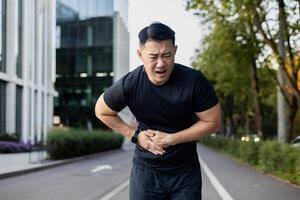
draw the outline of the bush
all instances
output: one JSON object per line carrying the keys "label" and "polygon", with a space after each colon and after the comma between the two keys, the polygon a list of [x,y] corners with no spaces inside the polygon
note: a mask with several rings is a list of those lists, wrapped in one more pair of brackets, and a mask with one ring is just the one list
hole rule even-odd
{"label": "bush", "polygon": [[259,162],[265,172],[270,172],[275,171],[279,168],[281,159],[282,158],[281,145],[276,141],[268,141],[264,142],[259,151]]}
{"label": "bush", "polygon": [[248,163],[252,165],[257,165],[259,162],[259,148],[261,144],[262,143],[256,143],[253,141],[249,142],[240,142],[238,150],[239,154],[238,153],[239,158]]}
{"label": "bush", "polygon": [[6,141],[0,141],[0,153],[11,153],[28,152],[30,149],[30,144],[19,143]]}
{"label": "bush", "polygon": [[222,148],[225,144],[224,145],[225,141],[222,138],[214,136],[208,136],[203,138],[202,137],[201,142],[216,149],[222,149]]}
{"label": "bush", "polygon": [[290,145],[284,144],[286,145],[281,145],[281,156],[279,162],[278,168],[277,169],[276,174],[285,179],[289,180],[294,183],[300,183],[299,174],[300,176],[300,170],[299,172],[300,166],[299,168],[300,160],[300,154],[299,149],[291,147]]}
{"label": "bush", "polygon": [[294,153],[296,158],[297,158],[295,162],[295,170],[293,178],[293,182],[300,185],[300,147],[296,147]]}
{"label": "bush", "polygon": [[208,146],[212,147],[212,148],[220,150],[224,152],[226,152],[230,154],[237,155],[238,153],[239,142],[235,140],[231,139],[226,139],[222,137],[218,136],[214,136],[210,135],[201,139],[201,142]]}
{"label": "bush", "polygon": [[296,184],[300,185],[300,147],[292,147],[288,144],[283,145],[278,143],[277,141],[268,141],[260,142],[256,143],[252,141],[250,142],[244,142],[237,140],[232,140],[217,136],[216,137],[208,136],[201,140],[202,143],[213,148],[230,154],[234,156],[251,165],[257,166],[264,171],[273,174]]}
{"label": "bush", "polygon": [[3,133],[5,134],[0,134],[0,141],[4,141],[17,142],[19,141],[17,134],[11,134]]}
{"label": "bush", "polygon": [[50,158],[54,160],[68,158],[85,155],[93,153],[96,153],[104,151],[109,150],[120,148],[123,142],[124,138],[122,135],[114,133],[110,131],[91,131],[81,130],[70,129],[66,130],[56,130],[52,132],[48,135],[47,144],[47,148]]}
{"label": "bush", "polygon": [[224,144],[224,150],[225,152],[238,157],[239,153],[239,148],[240,144],[239,141],[238,141],[234,139],[222,139],[225,141]]}

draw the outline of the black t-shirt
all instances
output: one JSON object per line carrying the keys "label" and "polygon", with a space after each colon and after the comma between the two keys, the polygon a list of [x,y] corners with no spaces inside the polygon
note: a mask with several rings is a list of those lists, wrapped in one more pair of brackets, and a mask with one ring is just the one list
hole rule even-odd
{"label": "black t-shirt", "polygon": [[[127,106],[135,116],[139,125],[139,130],[144,130],[149,129],[163,131],[171,134],[188,128],[196,122],[195,112],[202,112],[216,105],[218,102],[215,92],[213,88],[201,72],[195,70],[179,64],[175,64],[169,80],[165,84],[158,86],[153,84],[148,78],[143,66],[141,66],[124,76],[104,92],[104,102],[113,110],[118,112]],[[134,157],[134,163],[142,167],[154,170],[167,171],[185,168],[188,165],[198,163],[198,158],[196,150],[196,142],[189,142],[176,145],[167,148],[165,155],[154,155],[137,144]]]}

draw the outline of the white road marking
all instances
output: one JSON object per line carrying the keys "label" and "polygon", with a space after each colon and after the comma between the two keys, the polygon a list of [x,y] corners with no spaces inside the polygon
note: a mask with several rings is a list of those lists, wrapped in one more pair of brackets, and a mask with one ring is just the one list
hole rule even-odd
{"label": "white road marking", "polygon": [[226,190],[221,184],[217,178],[215,176],[209,169],[203,159],[199,156],[199,161],[200,159],[201,166],[211,183],[214,187],[220,196],[223,200],[234,200]]}
{"label": "white road marking", "polygon": [[99,199],[100,200],[109,200],[124,189],[126,187],[129,185],[129,179],[127,180],[122,184],[117,187],[113,190],[104,196]]}
{"label": "white road marking", "polygon": [[100,171],[103,170],[107,169],[111,169],[113,168],[109,165],[100,165],[98,166],[97,166],[91,170],[91,173],[95,173]]}
{"label": "white road marking", "polygon": [[[199,161],[200,159],[201,166],[204,172],[207,176],[209,180],[212,184],[220,196],[223,200],[234,200],[222,185],[212,172],[211,172],[206,164],[203,159],[199,156]],[[129,179],[123,183],[104,196],[99,199],[100,200],[109,200],[116,195],[125,188],[129,185]],[[92,174],[93,173],[106,169],[111,169],[113,168],[109,165],[100,165],[91,170]]]}

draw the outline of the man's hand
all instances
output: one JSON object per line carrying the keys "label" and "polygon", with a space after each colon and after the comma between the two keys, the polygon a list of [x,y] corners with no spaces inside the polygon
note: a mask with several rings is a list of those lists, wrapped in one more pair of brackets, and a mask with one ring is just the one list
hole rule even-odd
{"label": "man's hand", "polygon": [[173,136],[174,136],[173,134],[169,134],[164,132],[152,130],[148,130],[148,134],[149,133],[153,134],[153,136],[151,136],[151,140],[157,145],[163,148],[166,148],[172,145],[174,145],[173,142]]}
{"label": "man's hand", "polygon": [[151,132],[147,131],[143,131],[139,133],[138,138],[138,144],[145,149],[152,153],[156,155],[161,155],[165,153],[165,150],[160,146],[154,143],[151,138],[155,137],[155,134]]}

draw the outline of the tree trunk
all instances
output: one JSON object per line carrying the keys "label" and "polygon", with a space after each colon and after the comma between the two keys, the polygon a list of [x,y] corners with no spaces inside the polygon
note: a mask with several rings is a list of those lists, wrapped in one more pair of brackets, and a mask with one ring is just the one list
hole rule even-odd
{"label": "tree trunk", "polygon": [[[278,142],[282,143],[286,143],[287,141],[287,118],[286,116],[287,104],[281,90],[279,89],[277,89],[277,119],[278,127],[277,132],[278,138]],[[279,84],[284,84],[284,78],[282,73],[280,69],[278,69]]]}
{"label": "tree trunk", "polygon": [[298,109],[298,105],[297,98],[294,96],[292,96],[292,97],[291,103],[290,110],[288,118],[287,132],[288,134],[287,139],[289,143],[292,139],[292,133],[293,131],[295,118],[297,114]]}
{"label": "tree trunk", "polygon": [[233,108],[234,100],[233,95],[228,95],[226,98],[226,107],[228,116],[226,122],[226,137],[231,138],[233,135],[234,137],[236,136],[235,131],[235,125],[233,117]]}
{"label": "tree trunk", "polygon": [[[282,90],[278,89],[277,109],[278,121],[278,141],[281,143],[286,143],[287,141],[287,122],[286,112],[288,108],[287,106],[287,102],[285,101],[284,94],[282,94]],[[283,0],[279,0],[278,2],[279,8],[279,37],[279,43],[278,48],[283,64],[282,62],[284,68],[285,66],[286,55],[285,48],[285,43],[284,14],[284,4]],[[285,89],[285,77],[283,73],[284,73],[282,68],[278,68],[278,81],[281,87]]]}
{"label": "tree trunk", "polygon": [[258,136],[262,138],[264,137],[263,132],[263,128],[262,123],[263,125],[263,119],[262,114],[261,103],[259,95],[259,85],[258,81],[257,70],[255,60],[255,58],[252,59],[252,65],[251,63],[250,68],[251,82],[253,98],[255,114],[255,123],[256,129]]}

